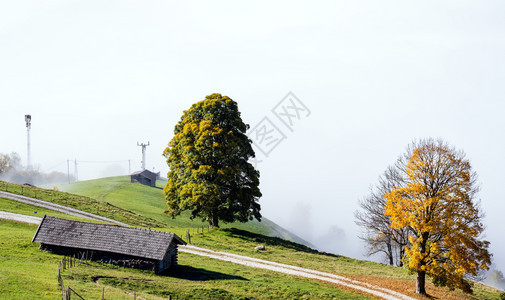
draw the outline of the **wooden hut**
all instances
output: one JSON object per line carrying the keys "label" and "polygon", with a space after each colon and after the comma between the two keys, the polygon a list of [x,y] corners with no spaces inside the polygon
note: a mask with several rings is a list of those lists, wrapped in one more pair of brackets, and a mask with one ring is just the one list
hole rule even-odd
{"label": "wooden hut", "polygon": [[153,187],[155,187],[156,183],[156,182],[157,177],[158,179],[159,173],[155,173],[148,170],[142,170],[133,173],[130,175],[131,179],[131,183],[138,183],[146,185]]}
{"label": "wooden hut", "polygon": [[177,246],[187,244],[175,234],[131,227],[76,221],[49,216],[45,215],[42,220],[31,242],[40,242],[40,249],[63,255],[74,255],[85,256],[90,259],[127,267],[149,270],[155,273],[159,273],[177,264]]}

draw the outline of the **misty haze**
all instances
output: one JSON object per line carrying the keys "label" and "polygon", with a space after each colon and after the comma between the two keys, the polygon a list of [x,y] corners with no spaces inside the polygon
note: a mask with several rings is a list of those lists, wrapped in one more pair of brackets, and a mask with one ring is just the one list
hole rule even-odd
{"label": "misty haze", "polygon": [[[194,246],[313,269],[374,284],[414,298],[423,293],[443,299],[451,281],[461,294],[449,294],[456,299],[486,298],[488,294],[474,287],[474,298],[463,298],[465,286],[460,279],[479,281],[498,288],[493,297],[505,292],[505,244],[502,227],[505,203],[501,187],[505,179],[504,138],[505,2],[433,1],[419,3],[356,1],[274,2],[235,3],[230,1],[182,3],[171,1],[151,1],[147,3],[84,1],[40,3],[25,0],[0,3],[0,86],[2,139],[0,145],[0,191],[51,202],[112,219],[105,207],[117,207],[121,224],[170,232]],[[409,269],[415,274],[433,264],[466,259],[463,254],[440,254],[448,261],[414,262],[416,243],[431,227],[414,231],[418,223],[402,223],[407,217],[394,206],[411,211],[422,208],[407,206],[420,199],[458,201],[458,208],[470,211],[447,222],[479,216],[474,227],[464,228],[476,235],[471,261],[480,266],[474,270],[461,268],[427,271],[426,291],[417,289],[418,275],[373,275],[395,278],[396,282],[376,283],[348,266],[335,266],[328,261],[343,257],[391,265],[399,272]],[[267,294],[263,285],[246,276],[248,271],[235,272],[210,258],[195,265],[192,256],[181,249],[177,279],[182,287],[190,277],[202,298],[251,297],[302,298],[305,290],[308,298],[342,297],[340,283],[328,283],[319,293],[315,286],[288,287],[284,294]],[[445,192],[427,196],[414,188],[426,178],[418,166],[458,158],[448,169],[461,171],[460,176]],[[55,210],[18,202],[0,195],[1,211],[41,218]],[[33,225],[2,220],[5,240],[31,241],[37,228]],[[366,228],[357,216],[367,219],[366,202],[375,203],[385,227]],[[125,292],[110,282],[130,275],[108,270],[109,281],[98,278],[96,284]],[[418,244],[437,251],[450,244],[436,233],[438,239]],[[62,277],[92,299],[101,291],[89,291],[84,283]],[[311,256],[303,259],[283,255],[291,250],[328,259],[324,263]],[[66,192],[98,202],[67,203]],[[175,294],[149,293],[150,285],[138,289],[146,297],[167,297]],[[250,280],[254,291],[249,294],[239,287],[242,279]],[[56,268],[61,257],[39,258]],[[370,293],[348,286],[355,296],[367,298]],[[75,270],[75,277],[91,275],[96,270]],[[445,212],[455,208],[436,204],[427,206]],[[0,293],[12,295],[19,291],[0,288]],[[179,298],[189,297],[189,288],[184,287]],[[6,266],[2,278],[16,273]],[[467,255],[469,244],[458,244]],[[40,292],[60,296],[60,290]],[[265,253],[254,249],[259,245],[265,246]],[[43,189],[52,193],[42,200]],[[61,210],[53,216],[67,218]],[[6,232],[19,230],[15,238]],[[222,282],[233,282],[233,290]]]}

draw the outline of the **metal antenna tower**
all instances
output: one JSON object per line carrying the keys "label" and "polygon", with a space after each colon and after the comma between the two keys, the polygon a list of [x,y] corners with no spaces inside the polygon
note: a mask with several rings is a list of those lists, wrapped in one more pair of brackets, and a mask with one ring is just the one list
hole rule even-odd
{"label": "metal antenna tower", "polygon": [[141,146],[142,148],[142,170],[145,170],[146,168],[146,147],[150,145],[150,144],[149,140],[147,144],[143,143],[141,143],[137,142],[137,146]]}
{"label": "metal antenna tower", "polygon": [[27,131],[27,169],[31,169],[31,153],[30,138],[31,120],[31,115],[25,115],[25,120]]}

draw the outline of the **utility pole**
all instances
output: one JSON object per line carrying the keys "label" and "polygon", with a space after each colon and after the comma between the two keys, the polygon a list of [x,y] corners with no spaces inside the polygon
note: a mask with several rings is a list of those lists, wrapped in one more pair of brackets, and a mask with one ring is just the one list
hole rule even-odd
{"label": "utility pole", "polygon": [[143,143],[141,143],[137,142],[137,146],[141,146],[142,148],[142,166],[141,166],[143,171],[144,170],[146,169],[146,147],[150,145],[150,144],[149,140],[147,144]]}
{"label": "utility pole", "polygon": [[131,174],[131,160],[128,160],[129,168],[128,174]]}
{"label": "utility pole", "polygon": [[69,166],[69,161],[67,158],[67,168],[68,182],[70,185],[70,172],[69,169],[70,171]]}
{"label": "utility pole", "polygon": [[27,131],[27,169],[30,170],[31,168],[31,152],[30,139],[31,121],[31,115],[25,115],[25,120]]}
{"label": "utility pole", "polygon": [[75,182],[79,181],[78,180],[78,172],[77,165],[77,161],[75,158],[74,163],[75,172],[74,170],[75,174]]}

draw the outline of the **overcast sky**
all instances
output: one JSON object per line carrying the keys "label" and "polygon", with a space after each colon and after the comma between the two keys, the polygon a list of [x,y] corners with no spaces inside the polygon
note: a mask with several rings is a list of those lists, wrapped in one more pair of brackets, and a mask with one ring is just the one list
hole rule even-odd
{"label": "overcast sky", "polygon": [[[0,2],[0,127],[2,131],[0,153],[18,152],[26,165],[26,131],[23,115],[32,114],[32,163],[43,171],[67,171],[67,160],[77,160],[79,180],[129,173],[128,159],[132,172],[140,168],[141,151],[136,142],[150,142],[147,152],[147,167],[165,175],[168,171],[162,152],[173,135],[173,129],[185,109],[209,94],[217,92],[237,100],[244,121],[253,127],[276,128],[278,142],[258,151],[263,215],[288,228],[327,251],[358,257],[363,254],[353,216],[358,200],[367,195],[368,189],[414,138],[441,137],[466,153],[482,183],[481,197],[492,252],[500,269],[505,270],[503,229],[505,166],[504,154],[505,102],[505,2],[501,1],[291,1],[206,1],[186,3],[179,1],[20,1]],[[283,107],[297,118],[280,114]]]}

